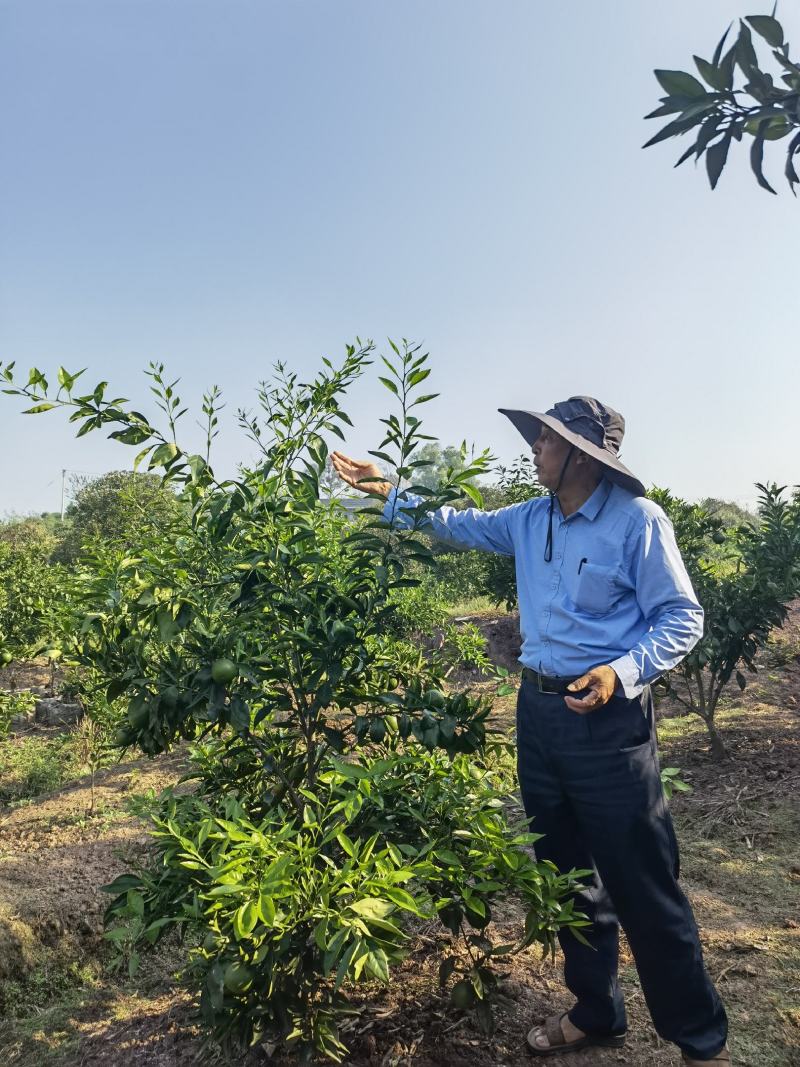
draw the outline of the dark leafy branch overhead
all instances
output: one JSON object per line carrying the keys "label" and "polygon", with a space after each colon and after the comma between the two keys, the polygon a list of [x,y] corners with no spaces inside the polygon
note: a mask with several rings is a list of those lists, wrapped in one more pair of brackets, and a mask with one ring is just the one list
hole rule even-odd
{"label": "dark leafy branch overhead", "polygon": [[[719,42],[710,61],[698,56],[693,57],[702,82],[694,74],[683,71],[655,70],[655,75],[667,95],[661,98],[660,106],[645,117],[649,119],[674,116],[644,147],[692,132],[695,139],[677,161],[676,167],[692,157],[696,162],[704,155],[711,188],[715,188],[727,161],[732,142],[750,137],[750,163],[758,184],[773,194],[775,190],[763,173],[764,142],[789,138],[784,172],[792,192],[800,181],[794,159],[800,151],[800,65],[789,58],[789,44],[774,9],[772,15],[751,15],[740,21],[738,37],[730,44],[730,26]],[[762,69],[754,42],[753,33],[770,47],[775,66],[775,74]]]}

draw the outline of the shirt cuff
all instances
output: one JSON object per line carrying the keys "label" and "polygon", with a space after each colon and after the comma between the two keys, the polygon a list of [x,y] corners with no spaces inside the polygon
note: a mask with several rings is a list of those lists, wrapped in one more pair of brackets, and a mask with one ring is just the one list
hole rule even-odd
{"label": "shirt cuff", "polygon": [[631,655],[627,654],[607,664],[616,672],[623,693],[626,698],[632,699],[640,695],[646,686],[642,681],[636,663]]}

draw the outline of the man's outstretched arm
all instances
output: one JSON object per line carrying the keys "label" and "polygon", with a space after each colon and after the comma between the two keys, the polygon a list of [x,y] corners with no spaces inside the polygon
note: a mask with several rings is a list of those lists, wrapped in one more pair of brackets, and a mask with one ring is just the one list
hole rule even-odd
{"label": "man's outstretched arm", "polygon": [[[477,509],[457,510],[451,507],[443,507],[428,513],[424,526],[426,531],[441,541],[462,549],[476,549],[514,556],[514,549],[509,512],[513,511],[513,507],[488,512]],[[382,496],[385,500],[384,517],[397,527],[409,527],[413,521],[412,517],[404,513],[419,506],[424,501],[421,497],[397,491],[384,477],[379,468],[374,464],[353,459],[339,452],[332,452],[331,459],[335,470],[346,483],[363,492]]]}

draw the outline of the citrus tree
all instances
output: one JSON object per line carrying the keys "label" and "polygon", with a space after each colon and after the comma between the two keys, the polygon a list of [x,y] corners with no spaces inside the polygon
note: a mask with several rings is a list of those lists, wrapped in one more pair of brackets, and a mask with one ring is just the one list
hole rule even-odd
{"label": "citrus tree", "polygon": [[58,649],[58,616],[63,606],[67,577],[66,570],[50,561],[53,539],[42,535],[36,523],[9,523],[0,533],[0,666],[7,665],[14,659],[23,659],[46,652],[54,656]]}
{"label": "citrus tree", "polygon": [[[750,163],[758,184],[768,192],[776,192],[763,174],[764,143],[790,137],[786,151],[785,175],[793,194],[799,181],[794,158],[800,150],[800,65],[789,58],[789,45],[774,10],[772,15],[754,15],[740,21],[737,38],[726,48],[730,27],[719,42],[710,61],[694,55],[694,62],[701,79],[684,70],[656,70],[655,75],[666,94],[648,119],[670,117],[667,123],[644,147],[692,132],[696,138],[677,161],[676,167],[692,157],[696,162],[704,155],[711,188],[715,188],[727,161],[731,144],[750,138]],[[754,44],[753,32],[771,48],[774,70],[763,69]]]}
{"label": "citrus tree", "polygon": [[647,494],[665,509],[674,526],[677,541],[705,615],[704,637],[667,678],[668,689],[679,702],[702,718],[706,725],[714,758],[725,757],[724,741],[717,728],[715,716],[721,695],[733,678],[743,691],[748,681],[745,672],[756,671],[755,654],[765,646],[772,630],[785,622],[790,601],[800,593],[800,511],[797,498],[788,499],[784,487],[758,484],[760,495],[756,520],[725,529],[721,519],[700,505],[690,504],[659,488]]}
{"label": "citrus tree", "polygon": [[[106,383],[76,395],[77,376],[62,370],[55,390],[38,369],[17,385],[13,367],[1,368],[9,392],[28,398],[32,415],[63,406],[84,433],[101,427],[139,451],[136,459],[180,489],[184,506],[163,536],[105,552],[83,578],[82,611],[69,651],[109,702],[126,707],[117,742],[156,755],[181,738],[194,742],[194,793],[164,796],[152,812],[156,851],[149,862],[112,883],[108,934],[135,967],[141,950],[176,929],[190,945],[187,974],[210,1032],[231,1050],[265,1039],[339,1060],[346,1054],[339,1023],[349,1014],[348,991],[358,980],[387,980],[407,941],[407,920],[438,918],[465,946],[442,961],[441,977],[459,1008],[474,1006],[485,1026],[491,1024],[489,997],[506,954],[535,941],[552,951],[557,930],[584,924],[571,905],[578,875],[535,862],[526,848],[535,837],[507,821],[503,800],[508,788],[486,743],[490,700],[465,691],[445,692],[441,666],[387,640],[393,593],[419,580],[408,576],[408,565],[430,562],[430,550],[418,534],[425,507],[415,509],[411,528],[398,528],[376,505],[355,517],[319,500],[329,438],[350,422],[339,403],[347,387],[369,365],[372,345],[357,345],[306,383],[279,363],[273,380],[259,389],[259,413],[238,416],[260,459],[233,479],[218,480],[210,462],[220,394],[205,395],[206,449],[188,453],[178,440],[182,403],[158,366],[150,370],[165,423],[161,428],[120,399],[106,399]],[[417,412],[432,395],[418,394],[429,373],[426,355],[408,343],[394,349],[383,380],[399,409],[386,417],[378,458],[433,507],[461,496],[485,465],[486,455],[449,474],[436,489],[414,486],[417,451],[427,439]],[[489,927],[493,897],[511,889],[526,906],[526,923],[514,944],[496,944]]]}

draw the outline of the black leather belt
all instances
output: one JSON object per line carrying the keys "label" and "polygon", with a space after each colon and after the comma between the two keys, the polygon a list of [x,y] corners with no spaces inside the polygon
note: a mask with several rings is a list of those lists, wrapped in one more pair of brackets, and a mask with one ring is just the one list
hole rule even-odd
{"label": "black leather belt", "polygon": [[569,693],[568,686],[576,679],[573,677],[549,677],[541,674],[527,667],[523,667],[522,672],[522,676],[523,680],[528,681],[535,685],[540,692],[562,695]]}

